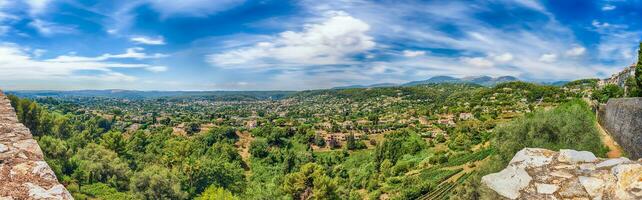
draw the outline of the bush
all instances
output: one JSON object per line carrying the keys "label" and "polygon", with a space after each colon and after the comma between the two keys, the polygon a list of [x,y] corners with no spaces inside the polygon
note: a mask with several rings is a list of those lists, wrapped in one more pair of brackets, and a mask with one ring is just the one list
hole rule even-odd
{"label": "bush", "polygon": [[624,90],[620,87],[619,86],[610,84],[598,90],[593,93],[592,98],[596,100],[601,103],[605,103],[611,98],[618,98],[623,97],[624,93]]}
{"label": "bush", "polygon": [[583,150],[590,151],[600,156],[604,156],[607,150],[601,142],[598,131],[596,127],[596,119],[590,108],[586,102],[579,100],[574,100],[564,104],[552,110],[535,112],[497,129],[497,137],[493,142],[493,147],[497,148],[504,164],[508,162],[516,152],[526,147],[537,148],[544,148],[554,150],[558,150],[563,148],[568,149]]}

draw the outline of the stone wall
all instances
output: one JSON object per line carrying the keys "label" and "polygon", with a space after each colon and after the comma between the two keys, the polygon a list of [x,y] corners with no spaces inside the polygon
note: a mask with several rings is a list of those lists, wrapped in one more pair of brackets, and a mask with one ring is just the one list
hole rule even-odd
{"label": "stone wall", "polygon": [[586,151],[562,150],[558,152],[539,148],[525,148],[515,154],[507,167],[500,172],[486,175],[482,177],[482,184],[494,192],[499,197],[494,199],[605,199],[631,200],[642,199],[642,161],[632,161],[626,158],[614,158],[610,159],[596,158],[593,153]]}
{"label": "stone wall", "polygon": [[15,112],[6,96],[0,90],[0,200],[37,199],[59,199],[64,200],[73,198],[63,185],[59,183],[55,174],[44,160],[43,154],[38,144],[33,138],[29,130],[22,124],[18,121]]}
{"label": "stone wall", "polygon": [[611,99],[604,105],[600,106],[598,114],[598,119],[600,123],[611,135],[619,145],[623,147],[623,150],[627,153],[629,157],[635,159],[642,158],[642,98],[619,98],[615,99]]}

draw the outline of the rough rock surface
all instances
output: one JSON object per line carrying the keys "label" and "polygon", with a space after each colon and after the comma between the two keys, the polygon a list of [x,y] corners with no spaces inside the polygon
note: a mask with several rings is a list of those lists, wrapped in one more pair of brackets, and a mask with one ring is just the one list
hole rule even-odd
{"label": "rough rock surface", "polygon": [[482,183],[506,199],[637,199],[642,199],[642,161],[632,161],[626,158],[617,158],[609,159],[597,158],[590,152],[563,149],[559,152],[536,148],[524,148],[516,154],[505,169],[499,172],[482,177]]}
{"label": "rough rock surface", "polygon": [[602,105],[599,107],[598,118],[599,122],[613,137],[618,144],[621,145],[632,159],[637,159],[642,158],[642,98],[613,98],[608,101],[606,105]]}
{"label": "rough rock surface", "polygon": [[15,112],[6,96],[0,91],[0,199],[44,199],[59,200],[73,199],[69,192],[58,181],[55,174],[44,160],[42,151],[28,129],[18,121]]}

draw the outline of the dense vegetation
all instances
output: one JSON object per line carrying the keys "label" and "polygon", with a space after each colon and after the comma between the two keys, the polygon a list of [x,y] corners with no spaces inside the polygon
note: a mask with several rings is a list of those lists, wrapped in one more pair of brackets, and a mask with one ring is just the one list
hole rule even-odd
{"label": "dense vegetation", "polygon": [[222,100],[226,97],[207,98],[189,96],[150,98],[111,98],[82,96],[47,98],[31,96],[32,100],[9,97],[20,119],[31,130],[45,153],[46,159],[60,179],[77,199],[362,199],[465,198],[482,195],[477,186],[480,175],[496,170],[521,147],[568,148],[588,150],[601,154],[604,150],[597,139],[590,108],[580,100],[571,100],[595,89],[588,81],[563,87],[545,86],[519,82],[503,83],[491,88],[468,84],[436,84],[408,87],[308,91],[296,93],[284,99]]}
{"label": "dense vegetation", "polygon": [[495,136],[490,144],[497,149],[496,153],[490,157],[486,165],[480,167],[479,174],[468,181],[456,191],[457,199],[473,199],[482,196],[493,196],[492,192],[485,191],[479,184],[481,175],[499,171],[506,166],[516,152],[526,147],[539,148],[544,148],[552,150],[566,149],[570,149],[590,151],[601,157],[605,157],[608,150],[602,143],[597,129],[595,125],[595,116],[586,102],[579,100],[576,100],[563,104],[549,111],[539,111],[525,115],[525,116],[497,128]]}

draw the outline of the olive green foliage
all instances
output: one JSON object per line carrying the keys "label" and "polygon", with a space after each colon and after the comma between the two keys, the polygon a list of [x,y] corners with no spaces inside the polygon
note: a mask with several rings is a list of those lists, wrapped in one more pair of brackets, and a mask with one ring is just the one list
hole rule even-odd
{"label": "olive green foliage", "polygon": [[220,187],[210,186],[201,194],[194,199],[197,200],[239,200],[239,198],[234,195],[230,192],[225,190],[225,189]]}
{"label": "olive green foliage", "polygon": [[595,116],[586,102],[579,100],[575,100],[564,104],[548,111],[538,111],[515,120],[496,129],[496,137],[491,141],[491,146],[495,148],[494,153],[491,158],[485,165],[481,166],[477,174],[471,177],[453,192],[455,196],[454,199],[469,199],[490,198],[494,193],[487,190],[480,186],[480,177],[487,174],[496,172],[504,168],[516,152],[526,147],[537,148],[544,148],[552,150],[567,149],[572,149],[590,151],[603,158],[608,150],[601,142],[599,134],[595,124]]}
{"label": "olive green foliage", "polygon": [[181,191],[180,181],[176,173],[171,171],[164,167],[154,165],[145,168],[144,170],[135,174],[132,178],[130,188],[137,196],[140,199],[152,200],[169,199],[187,199],[187,193]]}
{"label": "olive green foliage", "polygon": [[633,76],[628,78],[627,79],[625,83],[626,91],[626,97],[640,97],[642,94],[640,94],[642,91],[638,86],[636,82],[636,78],[637,77]]}
{"label": "olive green foliage", "polygon": [[339,199],[336,193],[336,183],[331,178],[327,176],[325,170],[319,165],[312,163],[308,163],[301,167],[300,171],[288,174],[284,177],[283,188],[284,192],[288,194],[293,198],[307,199],[309,196],[313,199]]}
{"label": "olive green foliage", "polygon": [[526,147],[543,148],[554,150],[558,150],[562,148],[567,148],[594,152],[598,155],[605,155],[605,148],[601,142],[598,131],[595,125],[596,120],[594,115],[587,104],[579,99],[571,102],[563,104],[553,110],[547,111],[541,111],[530,114],[523,118],[519,119],[512,123],[496,129],[497,138],[493,141],[493,146],[499,150],[498,154],[503,157],[504,162],[510,160],[516,152]]}
{"label": "olive green foliage", "polygon": [[130,170],[127,164],[114,152],[105,148],[105,147],[92,143],[81,149],[71,158],[71,163],[77,167],[72,176],[82,183],[95,183],[99,182],[108,183],[111,187],[118,188],[126,188],[129,180],[128,178]]}
{"label": "olive green foliage", "polygon": [[591,87],[597,87],[599,79],[581,79],[577,80],[571,81],[565,84],[564,83],[564,87],[584,86]]}
{"label": "olive green foliage", "polygon": [[200,194],[209,186],[222,187],[229,191],[241,193],[245,187],[245,177],[241,157],[233,144],[238,139],[233,128],[227,127],[214,128],[207,132],[189,138],[173,135],[171,128],[159,128],[133,132],[126,135],[112,126],[114,122],[101,117],[79,111],[75,105],[63,103],[50,99],[42,100],[50,105],[54,105],[59,109],[54,111],[39,106],[36,102],[10,95],[9,98],[20,120],[32,131],[44,153],[46,160],[58,177],[69,189],[77,199],[188,199]]}
{"label": "olive green foliage", "polygon": [[[125,101],[118,98],[34,98],[37,102],[11,96],[11,101],[20,119],[33,133],[43,150],[46,159],[60,180],[77,199],[368,199],[414,199],[426,196],[444,198],[451,194],[452,188],[467,180],[479,180],[465,170],[513,149],[488,146],[488,142],[496,137],[495,125],[544,106],[554,106],[578,95],[556,87],[519,82],[499,84],[490,88],[468,84],[433,84],[409,87],[305,91],[296,93],[284,100],[230,101],[213,100],[209,97],[174,97],[145,99],[129,98]],[[434,123],[446,115],[453,116],[453,125]],[[559,125],[570,121],[559,120],[556,131],[573,132],[571,127]],[[459,119],[459,113],[472,113],[473,119]],[[340,139],[326,139],[328,133],[345,136]],[[539,145],[543,143],[536,137],[526,139],[539,142],[524,143],[530,145]],[[449,178],[458,179],[456,182],[445,183]],[[581,113],[563,117],[582,117]],[[551,123],[555,120],[546,120],[540,123]]]}
{"label": "olive green foliage", "polygon": [[592,98],[597,101],[601,103],[605,103],[611,98],[618,98],[623,97],[624,93],[624,89],[616,85],[610,84],[609,84],[598,90],[593,93]]}
{"label": "olive green foliage", "polygon": [[638,51],[638,61],[635,68],[635,82],[637,86],[638,90],[637,93],[638,97],[642,97],[642,91],[640,91],[642,88],[642,42],[640,42],[640,47]]}

